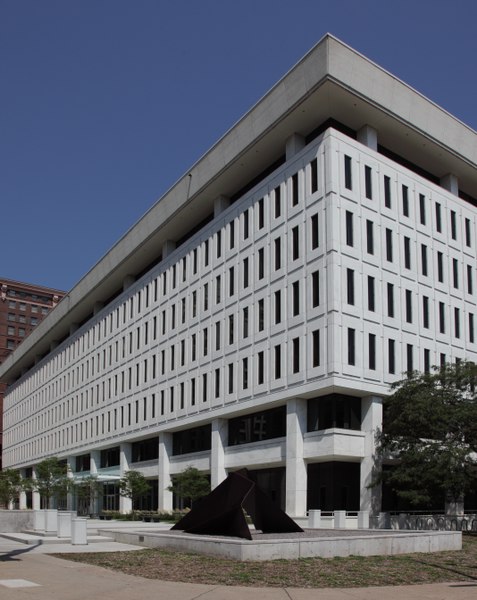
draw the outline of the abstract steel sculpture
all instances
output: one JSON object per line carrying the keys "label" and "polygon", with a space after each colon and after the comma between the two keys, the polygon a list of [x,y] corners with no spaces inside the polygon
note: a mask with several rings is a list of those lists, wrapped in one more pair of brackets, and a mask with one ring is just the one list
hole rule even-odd
{"label": "abstract steel sculpture", "polygon": [[249,514],[256,529],[266,533],[279,533],[300,532],[304,531],[283,511],[274,505],[270,498],[249,477],[246,468],[236,472],[230,473],[227,478],[207,496],[198,501],[187,515],[170,529],[200,534],[233,536],[251,540],[252,538],[245,516],[244,510]]}

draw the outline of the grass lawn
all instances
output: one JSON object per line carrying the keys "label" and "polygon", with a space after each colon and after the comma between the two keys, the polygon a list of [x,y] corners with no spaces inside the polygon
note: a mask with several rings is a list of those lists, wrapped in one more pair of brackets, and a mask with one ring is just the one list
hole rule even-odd
{"label": "grass lawn", "polygon": [[352,557],[325,559],[317,558],[255,562],[243,562],[155,549],[145,549],[139,551],[108,553],[56,554],[58,558],[87,563],[133,575],[154,579],[218,585],[236,585],[266,587],[294,587],[309,588],[332,587],[357,587],[416,584],[458,581],[477,581],[477,535],[465,534],[463,538],[463,549],[459,551],[371,557]]}

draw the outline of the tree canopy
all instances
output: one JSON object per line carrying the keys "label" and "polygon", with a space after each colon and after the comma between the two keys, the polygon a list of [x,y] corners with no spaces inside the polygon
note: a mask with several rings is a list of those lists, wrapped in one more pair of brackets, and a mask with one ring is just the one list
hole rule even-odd
{"label": "tree canopy", "polygon": [[24,487],[22,478],[20,472],[14,469],[5,469],[0,472],[0,503],[6,506],[10,503],[15,501]]}
{"label": "tree canopy", "polygon": [[169,487],[168,490],[187,501],[190,507],[195,500],[207,495],[210,491],[210,484],[206,476],[202,474],[199,470],[189,465],[183,472],[174,476],[172,483]]}
{"label": "tree canopy", "polygon": [[131,499],[133,503],[140,498],[148,493],[150,489],[149,483],[142,473],[132,470],[125,473],[119,482],[120,495]]}
{"label": "tree canopy", "polygon": [[59,460],[57,457],[52,457],[42,461],[36,465],[35,471],[37,475],[35,479],[30,480],[31,487],[39,492],[40,496],[44,499],[46,506],[50,506],[51,498],[65,497],[68,490],[73,483],[68,477],[67,463]]}
{"label": "tree canopy", "polygon": [[383,430],[378,433],[378,456],[383,460],[392,459],[393,469],[383,470],[382,478],[401,498],[413,505],[428,504],[437,496],[456,502],[477,483],[477,366],[469,361],[456,364],[448,364],[430,373],[412,373],[405,379],[393,384],[393,394],[385,400],[384,409]]}

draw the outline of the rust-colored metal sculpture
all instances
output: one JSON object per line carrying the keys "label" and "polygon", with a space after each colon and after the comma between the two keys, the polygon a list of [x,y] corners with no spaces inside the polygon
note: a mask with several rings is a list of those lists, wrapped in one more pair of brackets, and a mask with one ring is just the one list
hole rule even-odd
{"label": "rust-colored metal sculpture", "polygon": [[207,496],[196,503],[190,512],[170,529],[200,534],[233,536],[251,540],[252,538],[245,516],[244,511],[249,514],[256,529],[266,533],[279,533],[300,532],[304,531],[283,511],[274,505],[270,498],[249,477],[246,468],[229,474],[225,480]]}

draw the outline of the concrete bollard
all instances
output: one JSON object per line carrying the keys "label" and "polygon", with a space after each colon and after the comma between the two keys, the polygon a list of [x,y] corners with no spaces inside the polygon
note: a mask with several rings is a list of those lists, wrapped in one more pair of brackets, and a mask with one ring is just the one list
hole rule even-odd
{"label": "concrete bollard", "polygon": [[88,545],[87,536],[87,520],[84,518],[73,518],[71,521],[71,543],[74,545]]}
{"label": "concrete bollard", "polygon": [[57,534],[58,528],[58,511],[54,509],[47,509],[45,512],[45,532],[51,534]]}
{"label": "concrete bollard", "polygon": [[334,511],[334,528],[339,528],[341,529],[346,527],[346,511],[340,511]]}
{"label": "concrete bollard", "polygon": [[44,531],[45,529],[45,511],[43,510],[34,510],[33,513],[33,527],[35,531]]}
{"label": "concrete bollard", "polygon": [[369,529],[369,511],[358,511],[357,516],[357,525],[358,529]]}
{"label": "concrete bollard", "polygon": [[72,524],[72,513],[64,511],[66,512],[58,512],[58,537],[63,538],[70,538],[72,529],[71,522]]}
{"label": "concrete bollard", "polygon": [[315,510],[309,510],[308,517],[308,527],[313,529],[317,529],[321,528],[321,510],[313,509]]}

